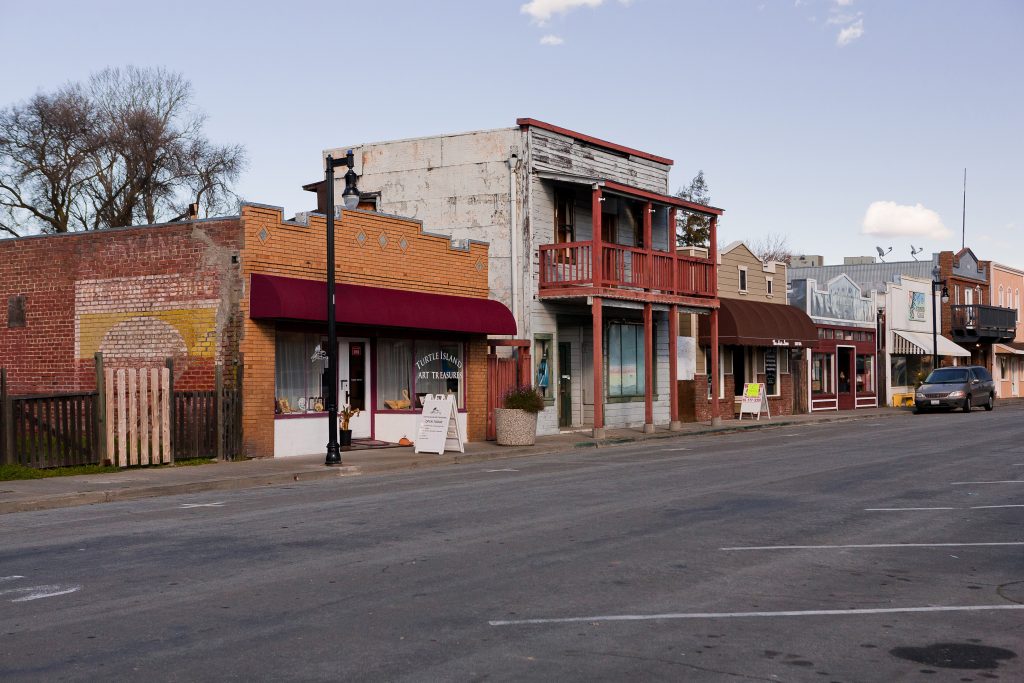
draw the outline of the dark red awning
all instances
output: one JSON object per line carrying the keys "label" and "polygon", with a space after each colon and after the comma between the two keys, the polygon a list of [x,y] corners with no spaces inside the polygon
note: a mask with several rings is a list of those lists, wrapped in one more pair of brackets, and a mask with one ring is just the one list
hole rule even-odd
{"label": "dark red awning", "polygon": [[[721,298],[719,313],[719,343],[725,345],[756,346],[793,345],[797,342],[802,346],[807,346],[817,341],[817,329],[808,315],[794,306],[757,301]],[[701,315],[699,319],[699,338],[706,344],[710,338],[710,316]]]}
{"label": "dark red awning", "polygon": [[[508,308],[501,303],[493,300],[425,293],[337,283],[335,297],[336,320],[343,324],[435,330],[482,334],[516,335],[517,330],[514,318]],[[250,286],[250,318],[313,321],[326,322],[326,282],[257,274],[252,274]]]}

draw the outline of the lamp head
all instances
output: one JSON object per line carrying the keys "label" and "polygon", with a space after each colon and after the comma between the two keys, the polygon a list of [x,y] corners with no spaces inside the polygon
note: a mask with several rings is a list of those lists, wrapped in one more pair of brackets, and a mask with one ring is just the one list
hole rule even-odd
{"label": "lamp head", "polygon": [[941,293],[941,300],[943,304],[949,303],[950,298],[948,288],[944,284]]}
{"label": "lamp head", "polygon": [[360,199],[360,194],[357,186],[358,176],[353,169],[354,165],[354,155],[353,150],[349,149],[346,155],[344,163],[349,169],[344,176],[345,180],[345,188],[342,194],[343,203],[346,209],[354,209],[358,207]]}

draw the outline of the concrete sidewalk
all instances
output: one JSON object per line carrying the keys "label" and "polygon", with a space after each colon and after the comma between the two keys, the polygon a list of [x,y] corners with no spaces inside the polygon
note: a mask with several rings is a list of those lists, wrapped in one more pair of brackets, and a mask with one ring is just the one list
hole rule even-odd
{"label": "concrete sidewalk", "polygon": [[661,426],[653,434],[645,434],[639,429],[608,429],[606,439],[595,440],[585,431],[538,437],[536,445],[527,447],[501,447],[492,442],[466,443],[466,453],[416,454],[411,447],[360,450],[342,453],[343,466],[325,467],[323,454],[275,459],[258,459],[239,462],[222,462],[193,466],[126,469],[115,473],[0,482],[0,514],[183,494],[243,489],[306,481],[363,475],[554,453],[586,448],[598,448],[652,440],[681,439],[696,435],[717,434],[798,424],[859,420],[909,415],[907,409],[875,408],[851,411],[777,417],[771,420],[726,420],[721,427],[712,427],[706,423],[686,423],[678,433]]}

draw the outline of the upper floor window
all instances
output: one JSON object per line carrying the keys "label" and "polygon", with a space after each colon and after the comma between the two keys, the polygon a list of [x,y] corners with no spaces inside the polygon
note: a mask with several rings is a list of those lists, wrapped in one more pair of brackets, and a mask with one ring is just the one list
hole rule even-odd
{"label": "upper floor window", "polygon": [[773,277],[766,277],[766,292],[767,296],[773,296],[774,291],[773,290]]}
{"label": "upper floor window", "polygon": [[1000,286],[998,292],[998,305],[1003,308],[1004,305],[1004,290],[1003,286]]}
{"label": "upper floor window", "polygon": [[747,268],[744,266],[738,266],[738,273],[739,291],[744,293],[748,291],[747,274]]}
{"label": "upper floor window", "polygon": [[555,215],[554,219],[555,243],[575,242],[575,205],[573,192],[564,190],[555,190]]}

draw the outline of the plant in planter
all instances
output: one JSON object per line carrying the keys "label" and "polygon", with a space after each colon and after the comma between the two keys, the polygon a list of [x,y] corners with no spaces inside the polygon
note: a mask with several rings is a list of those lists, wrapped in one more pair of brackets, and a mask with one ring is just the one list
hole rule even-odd
{"label": "plant in planter", "polygon": [[340,424],[339,445],[342,447],[351,447],[352,432],[350,425],[350,420],[359,414],[361,410],[352,408],[351,405],[345,404],[339,411],[338,415]]}
{"label": "plant in planter", "polygon": [[531,386],[521,386],[509,391],[503,398],[503,408],[495,408],[495,425],[498,445],[516,446],[533,445],[536,439],[537,425],[537,415],[545,406],[543,396]]}

